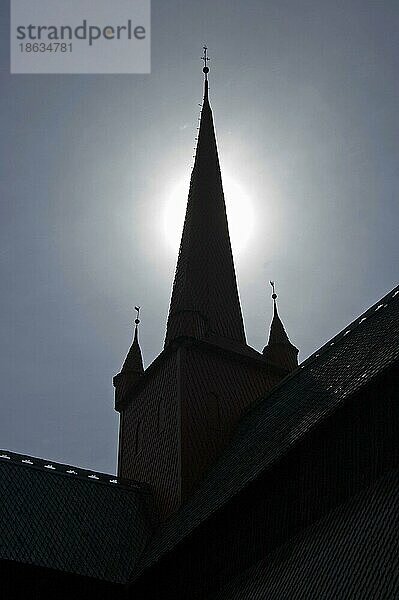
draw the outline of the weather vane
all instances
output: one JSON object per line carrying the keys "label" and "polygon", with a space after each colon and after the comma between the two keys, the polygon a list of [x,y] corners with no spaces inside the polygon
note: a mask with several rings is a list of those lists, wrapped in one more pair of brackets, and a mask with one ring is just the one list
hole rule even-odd
{"label": "weather vane", "polygon": [[271,281],[269,282],[272,288],[273,293],[272,294],[272,299],[275,300],[277,299],[277,294],[275,292],[275,282],[273,281]]}
{"label": "weather vane", "polygon": [[209,68],[207,65],[207,64],[209,61],[210,60],[207,54],[208,49],[206,45],[204,45],[203,48],[204,53],[203,54],[202,59],[204,63],[203,71],[206,79],[209,72]]}
{"label": "weather vane", "polygon": [[140,322],[140,318],[139,320],[140,312],[140,306],[136,306],[134,307],[137,313],[137,315],[135,321],[136,327]]}

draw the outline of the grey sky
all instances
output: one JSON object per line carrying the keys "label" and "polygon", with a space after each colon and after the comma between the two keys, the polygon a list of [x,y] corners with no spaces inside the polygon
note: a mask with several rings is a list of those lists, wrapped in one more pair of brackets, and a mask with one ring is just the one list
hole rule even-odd
{"label": "grey sky", "polygon": [[271,314],[269,279],[277,280],[281,316],[302,360],[395,285],[398,278],[398,170],[399,6],[397,2],[346,1],[203,0],[199,2],[152,0],[152,75],[100,76],[9,76],[8,8],[1,6],[1,282],[1,337],[2,417],[0,421],[0,447],[112,473],[116,469],[117,417],[113,410],[112,376],[117,373],[131,340],[134,304],[142,304],[141,346],[147,366],[162,348],[176,256],[166,244],[159,224],[170,190],[189,174],[202,92],[201,47],[206,40],[211,58],[211,94],[222,169],[228,170],[250,198],[258,225],[244,252],[235,260],[248,341],[257,350],[265,346]]}

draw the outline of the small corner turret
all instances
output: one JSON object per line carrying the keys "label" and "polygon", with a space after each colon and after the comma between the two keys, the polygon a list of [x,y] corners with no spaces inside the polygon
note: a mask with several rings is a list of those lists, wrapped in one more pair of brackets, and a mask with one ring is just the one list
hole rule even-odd
{"label": "small corner turret", "polygon": [[268,343],[263,350],[263,354],[267,360],[282,368],[288,372],[295,370],[298,366],[298,355],[299,351],[290,341],[278,313],[277,306],[277,295],[275,291],[275,283],[270,280],[270,285],[272,286],[273,312],[273,318],[271,323]]}
{"label": "small corner turret", "polygon": [[143,360],[138,338],[138,328],[140,321],[139,317],[140,313],[140,307],[136,305],[135,309],[137,313],[135,321],[134,335],[132,344],[123,364],[120,373],[113,378],[113,384],[115,388],[115,409],[119,412],[122,406],[126,400],[132,387],[137,383],[144,373]]}

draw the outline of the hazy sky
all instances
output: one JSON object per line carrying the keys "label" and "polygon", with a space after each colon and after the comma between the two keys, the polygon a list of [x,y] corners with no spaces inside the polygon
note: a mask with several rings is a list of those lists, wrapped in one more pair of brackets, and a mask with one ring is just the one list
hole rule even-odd
{"label": "hazy sky", "polygon": [[190,173],[202,89],[201,48],[206,40],[212,60],[210,86],[222,171],[242,192],[242,204],[252,211],[255,227],[235,261],[248,342],[259,351],[265,346],[271,315],[269,279],[277,280],[281,316],[302,360],[398,283],[398,180],[399,2],[395,1],[340,0],[204,0],[200,2],[152,0],[152,75],[9,75],[8,8],[1,4],[1,300],[1,396],[0,447],[106,472],[115,472],[118,418],[113,409],[112,376],[118,372],[131,340],[134,304],[142,304],[141,343],[146,366],[161,352],[176,258],[164,232],[164,213],[176,186],[181,188]]}

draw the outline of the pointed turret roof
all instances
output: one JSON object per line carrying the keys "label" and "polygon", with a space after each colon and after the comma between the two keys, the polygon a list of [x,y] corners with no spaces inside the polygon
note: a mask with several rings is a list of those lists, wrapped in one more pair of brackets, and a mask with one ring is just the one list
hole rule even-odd
{"label": "pointed turret roof", "polygon": [[135,320],[135,327],[133,341],[122,367],[121,371],[113,378],[113,382],[115,389],[115,409],[120,412],[129,398],[132,388],[142,377],[144,373],[143,360],[138,338],[138,326],[140,322],[139,315],[140,311],[140,307],[134,307],[137,312],[137,317]]}
{"label": "pointed turret roof", "polygon": [[231,340],[246,345],[243,321],[239,299],[228,226],[212,111],[209,103],[208,90],[208,68],[205,61],[204,71],[205,75],[204,95],[194,167],[192,172],[185,220],[179,253],[169,313],[165,346],[178,337],[187,336],[202,339],[210,338]]}
{"label": "pointed turret roof", "polygon": [[272,300],[273,298],[273,317],[270,329],[268,344],[263,350],[264,356],[277,365],[282,367],[290,371],[295,369],[298,365],[297,355],[299,351],[290,341],[278,313],[277,304],[277,295],[275,292],[274,282],[270,282],[273,289]]}
{"label": "pointed turret roof", "polygon": [[143,374],[144,370],[141,350],[138,339],[138,319],[136,319],[135,327],[134,336],[133,342],[122,366],[121,373],[132,372],[139,374]]}
{"label": "pointed turret roof", "polygon": [[277,304],[276,299],[273,299],[274,306],[273,311],[273,317],[270,328],[269,338],[268,345],[275,344],[291,344],[282,322],[278,313]]}

